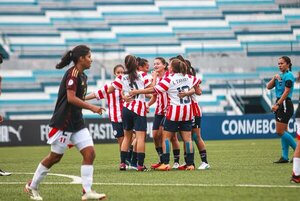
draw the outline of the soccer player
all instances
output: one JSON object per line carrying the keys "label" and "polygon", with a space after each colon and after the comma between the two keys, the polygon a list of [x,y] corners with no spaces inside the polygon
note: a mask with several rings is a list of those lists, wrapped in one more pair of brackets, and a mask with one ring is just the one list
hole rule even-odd
{"label": "soccer player", "polygon": [[87,77],[84,71],[90,68],[92,61],[90,48],[84,45],[78,45],[71,50],[67,51],[60,61],[56,66],[57,69],[61,69],[73,62],[74,65],[67,70],[63,77],[59,88],[57,101],[54,112],[49,125],[52,129],[50,130],[48,143],[51,144],[51,151],[39,164],[31,181],[26,184],[25,190],[29,195],[32,200],[42,200],[38,190],[39,185],[50,170],[52,166],[60,161],[64,154],[69,144],[73,144],[80,152],[83,158],[81,168],[81,174],[83,191],[82,200],[103,199],[107,196],[101,193],[100,194],[92,190],[93,174],[94,171],[93,162],[95,158],[95,151],[92,138],[87,128],[85,127],[83,118],[82,109],[88,109],[95,113],[102,114],[102,108],[91,104],[84,101],[87,88]]}
{"label": "soccer player", "polygon": [[[293,164],[293,173],[291,178],[291,182],[296,183],[300,183],[300,99],[298,105],[295,115],[295,120],[297,131],[296,130],[297,138],[297,145],[294,153]],[[300,72],[298,72],[297,82],[299,82],[300,80]]]}
{"label": "soccer player", "polygon": [[[132,97],[132,101],[124,103],[124,106],[122,112],[122,119],[124,131],[124,139],[121,146],[121,156],[120,170],[126,170],[126,166],[125,161],[127,157],[129,147],[132,140],[133,130],[135,130],[136,137],[137,155],[137,171],[148,171],[144,164],[145,154],[145,139],[146,135],[147,127],[146,115],[147,111],[145,99],[145,95],[137,95]],[[132,55],[127,55],[125,58],[125,66],[126,70],[123,75],[118,76],[109,88],[107,93],[112,93],[115,89],[122,90],[125,96],[129,95],[129,92],[133,89],[143,89],[152,86],[146,74],[142,72],[137,71],[138,64],[136,58]]]}
{"label": "soccer player", "polygon": [[[123,141],[124,135],[123,127],[122,122],[122,113],[123,105],[124,101],[122,97],[122,91],[120,90],[116,90],[112,93],[109,94],[107,93],[109,85],[107,83],[104,87],[97,91],[86,96],[85,100],[97,99],[98,100],[106,98],[107,100],[109,115],[111,122],[113,130],[113,133],[118,142],[120,148]],[[124,71],[124,69],[123,65],[119,64],[114,67],[113,71],[115,76],[118,77],[119,75],[123,75]]]}
{"label": "soccer player", "polygon": [[[6,172],[6,171],[0,169],[0,176],[9,176],[12,174],[10,172]],[[0,94],[1,96],[2,82],[2,78],[0,74]],[[1,53],[0,54],[0,64],[4,63],[3,62],[3,57]],[[1,114],[0,116],[0,123],[3,122],[4,119],[3,118]]]}
{"label": "soccer player", "polygon": [[[201,136],[201,122],[202,114],[201,109],[198,103],[197,98],[195,93],[193,93],[189,96],[191,96],[192,105],[193,117],[192,137],[192,138],[196,145],[198,149],[200,157],[202,162],[198,168],[200,170],[205,170],[210,168],[210,165],[208,164],[207,157],[207,153],[205,144]],[[195,76],[196,74],[194,68],[193,68],[188,60],[186,60],[187,66],[188,64],[188,69],[187,74]],[[188,92],[182,91],[184,92],[180,92],[179,96],[182,98],[190,94]],[[186,164],[184,164],[179,167],[180,170],[185,170],[186,166]]]}
{"label": "soccer player", "polygon": [[275,113],[276,125],[276,132],[281,138],[282,155],[278,161],[274,161],[274,163],[288,163],[289,161],[288,155],[289,151],[289,145],[295,150],[296,146],[296,143],[293,137],[288,133],[287,129],[288,123],[293,114],[294,110],[293,104],[291,99],[292,97],[295,79],[291,71],[292,65],[290,58],[286,56],[283,56],[278,59],[278,63],[279,69],[282,73],[274,75],[272,79],[267,83],[267,89],[271,89],[275,87],[276,99],[275,103],[271,109]]}
{"label": "soccer player", "polygon": [[170,62],[169,69],[170,75],[165,78],[154,87],[148,89],[140,90],[135,90],[131,91],[131,95],[156,92],[157,93],[167,92],[169,99],[168,107],[164,124],[163,137],[162,135],[163,147],[162,164],[155,169],[165,171],[170,170],[169,159],[170,161],[170,140],[172,135],[175,135],[176,132],[180,131],[181,136],[185,144],[187,156],[186,159],[187,166],[186,170],[194,170],[194,150],[192,141],[191,137],[192,123],[192,119],[191,100],[189,96],[182,98],[178,97],[178,93],[183,90],[188,91],[192,88],[199,85],[200,80],[192,76],[186,74],[187,67],[186,64],[178,59],[174,59]]}
{"label": "soccer player", "polygon": [[[155,169],[161,165],[162,161],[162,156],[163,152],[162,147],[162,141],[163,123],[165,119],[165,116],[168,104],[168,99],[167,94],[168,93],[165,92],[161,93],[154,93],[152,97],[148,103],[147,102],[147,107],[149,107],[155,102],[156,102],[156,106],[154,119],[152,131],[155,148],[159,157],[159,162],[151,165],[151,169]],[[165,59],[161,57],[157,57],[154,61],[154,70],[156,70],[152,73],[152,77],[153,81],[152,82],[153,86],[160,82],[161,80],[169,75],[168,68],[168,64]],[[177,136],[177,134],[176,134],[172,136],[171,141],[173,149],[174,159],[174,163],[172,169],[176,169],[179,167],[180,151],[180,145]]]}

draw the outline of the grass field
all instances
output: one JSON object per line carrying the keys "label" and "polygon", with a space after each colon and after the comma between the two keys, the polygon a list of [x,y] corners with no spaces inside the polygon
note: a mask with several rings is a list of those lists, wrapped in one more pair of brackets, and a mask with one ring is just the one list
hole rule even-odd
{"label": "grass field", "polygon": [[[300,185],[290,184],[289,180],[292,172],[292,164],[273,164],[272,161],[280,157],[280,140],[275,138],[270,140],[245,140],[223,141],[207,141],[208,159],[212,169],[203,171],[178,171],[160,172],[156,171],[144,172],[126,171],[122,172],[118,171],[119,157],[117,144],[99,144],[95,146],[97,154],[95,163],[94,184],[93,189],[107,194],[107,200],[120,201],[173,200],[185,200],[189,201],[198,200],[206,201],[213,200],[243,201],[252,200],[272,201],[297,200],[300,192]],[[49,146],[42,146],[38,147],[0,147],[0,167],[14,174],[8,177],[0,177],[0,200],[7,201],[17,200],[18,201],[29,200],[23,189],[24,185],[31,177],[41,159],[49,152]],[[45,201],[81,200],[81,184],[71,184],[72,179],[53,175],[48,175],[39,188]],[[81,157],[75,148],[67,151],[62,161],[51,169],[51,173],[73,175],[80,176],[80,169]],[[152,143],[147,143],[145,165],[158,161]],[[199,165],[199,154],[195,154],[195,163]]]}

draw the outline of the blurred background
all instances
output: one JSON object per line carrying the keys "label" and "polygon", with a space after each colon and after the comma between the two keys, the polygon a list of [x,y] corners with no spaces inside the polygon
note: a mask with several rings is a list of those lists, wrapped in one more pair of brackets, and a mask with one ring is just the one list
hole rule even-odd
{"label": "blurred background", "polygon": [[[297,57],[300,53],[300,0],[0,0],[0,51],[4,57],[4,61],[0,68],[0,74],[2,78],[2,93],[0,99],[0,113],[8,120],[49,119],[52,114],[57,96],[58,86],[65,70],[55,70],[55,65],[60,59],[64,52],[79,44],[86,44],[92,48],[94,61],[92,67],[88,72],[89,80],[89,92],[96,90],[113,79],[112,69],[116,64],[123,63],[124,55],[131,54],[147,59],[152,70],[154,57],[160,56],[168,59],[179,54],[190,60],[197,71],[197,76],[202,78],[203,95],[199,99],[204,116],[258,114],[270,113],[270,107],[275,98],[272,92],[265,89],[265,84],[274,74],[278,73],[277,61],[280,56],[285,55],[289,56],[292,60],[295,77],[300,69],[300,61]],[[296,83],[293,100],[296,108],[298,103],[300,86]],[[85,118],[95,118],[94,114],[84,110]],[[149,117],[154,115],[154,105],[150,112]]]}

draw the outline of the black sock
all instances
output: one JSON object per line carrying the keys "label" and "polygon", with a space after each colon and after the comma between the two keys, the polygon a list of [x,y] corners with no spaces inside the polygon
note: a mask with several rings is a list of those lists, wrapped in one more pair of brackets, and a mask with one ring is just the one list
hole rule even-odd
{"label": "black sock", "polygon": [[133,149],[133,145],[131,145],[128,151],[128,154],[126,160],[130,162],[132,157]]}
{"label": "black sock", "polygon": [[159,161],[161,164],[162,160],[162,156],[163,152],[162,147],[157,147],[156,150],[159,157]]}
{"label": "black sock", "polygon": [[139,167],[140,166],[144,166],[145,153],[137,153],[137,158]]}
{"label": "black sock", "polygon": [[188,166],[193,165],[194,165],[194,153],[188,153],[186,159],[186,163]]}
{"label": "black sock", "polygon": [[162,163],[167,164],[169,164],[170,158],[170,153],[163,153],[162,156]]}
{"label": "black sock", "polygon": [[186,161],[187,159],[187,154],[188,153],[184,152],[184,162],[187,163]]}
{"label": "black sock", "polygon": [[180,157],[180,149],[174,149],[173,151],[174,159],[174,163],[179,163]]}
{"label": "black sock", "polygon": [[208,163],[207,160],[207,154],[206,150],[201,150],[203,151],[199,151],[200,157],[202,162]]}
{"label": "black sock", "polygon": [[137,152],[134,152],[133,150],[131,161],[131,165],[136,166],[137,164]]}
{"label": "black sock", "polygon": [[121,163],[125,163],[125,162],[128,152],[124,151],[121,151],[120,155],[121,161]]}

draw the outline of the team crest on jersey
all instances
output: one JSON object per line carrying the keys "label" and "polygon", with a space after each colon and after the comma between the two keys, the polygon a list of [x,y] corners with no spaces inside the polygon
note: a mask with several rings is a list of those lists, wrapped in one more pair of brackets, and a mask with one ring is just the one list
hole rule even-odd
{"label": "team crest on jersey", "polygon": [[68,82],[68,86],[72,86],[74,82],[71,78]]}

